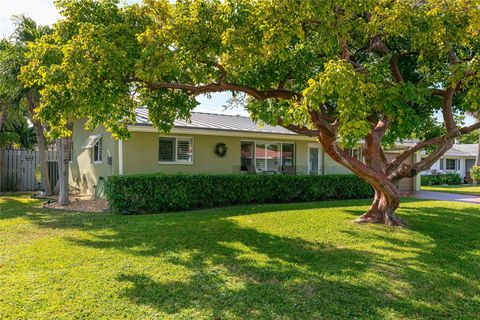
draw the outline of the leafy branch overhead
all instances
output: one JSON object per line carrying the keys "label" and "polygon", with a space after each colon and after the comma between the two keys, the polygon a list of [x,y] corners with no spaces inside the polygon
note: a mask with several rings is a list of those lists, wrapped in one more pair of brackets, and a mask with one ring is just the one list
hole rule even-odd
{"label": "leafy branch overhead", "polygon": [[[135,120],[134,111],[138,106],[148,106],[152,123],[162,130],[169,131],[175,118],[187,119],[196,104],[195,95],[226,91],[248,95],[246,107],[253,119],[283,126],[299,133],[317,137],[331,157],[368,181],[381,194],[392,194],[396,182],[426,169],[451,147],[455,138],[480,128],[480,123],[462,127],[458,116],[480,110],[480,0],[434,0],[294,1],[214,0],[170,1],[145,0],[142,5],[119,6],[118,1],[58,0],[57,4],[64,18],[54,26],[54,33],[45,37],[30,47],[29,64],[22,69],[22,80],[29,85],[42,85],[43,103],[38,111],[41,118],[49,120],[53,135],[66,134],[68,121],[86,117],[90,128],[103,125],[117,137],[128,137],[127,125]],[[383,149],[396,141],[411,138],[420,140],[395,159],[388,161]],[[365,164],[353,158],[337,142],[339,136],[346,148],[364,140]],[[426,148],[433,150],[424,160],[411,164],[404,164],[416,152]],[[444,124],[437,123],[434,116],[440,113]]]}

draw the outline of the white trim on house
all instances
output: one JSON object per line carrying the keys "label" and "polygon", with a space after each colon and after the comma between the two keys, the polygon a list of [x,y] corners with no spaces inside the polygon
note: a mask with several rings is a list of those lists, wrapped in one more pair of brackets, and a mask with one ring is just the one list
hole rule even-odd
{"label": "white trim on house", "polygon": [[123,140],[119,139],[121,140],[118,140],[118,149],[119,167],[119,175],[123,175]]}
{"label": "white trim on house", "polygon": [[[292,134],[292,135],[285,134],[267,133],[246,132],[236,131],[227,131],[200,129],[173,128],[169,133],[174,134],[201,135],[218,136],[221,131],[221,136],[230,137],[237,137],[246,138],[242,140],[250,140],[247,138],[258,139],[264,139],[269,140],[273,139],[278,140],[289,140],[312,141],[316,141],[316,138]],[[132,132],[154,132],[158,133],[158,129],[150,126],[129,126],[128,129]]]}

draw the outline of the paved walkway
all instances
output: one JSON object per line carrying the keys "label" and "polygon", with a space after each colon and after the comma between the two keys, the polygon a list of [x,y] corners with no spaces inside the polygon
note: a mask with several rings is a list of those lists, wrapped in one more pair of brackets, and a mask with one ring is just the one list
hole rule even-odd
{"label": "paved walkway", "polygon": [[426,191],[420,191],[409,194],[409,197],[420,199],[439,200],[447,201],[464,202],[471,203],[480,204],[480,196],[468,195],[456,194],[440,192]]}

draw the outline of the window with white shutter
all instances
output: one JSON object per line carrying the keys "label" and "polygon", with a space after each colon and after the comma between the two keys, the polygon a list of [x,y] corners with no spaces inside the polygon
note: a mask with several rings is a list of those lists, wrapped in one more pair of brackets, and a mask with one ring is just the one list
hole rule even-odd
{"label": "window with white shutter", "polygon": [[193,138],[175,137],[159,137],[159,163],[174,164],[193,164]]}
{"label": "window with white shutter", "polygon": [[188,138],[189,139],[178,138],[177,141],[177,161],[180,162],[192,162],[193,158],[192,141],[192,140]]}
{"label": "window with white shutter", "polygon": [[451,171],[455,171],[458,170],[457,165],[458,162],[457,159],[445,159],[445,170]]}

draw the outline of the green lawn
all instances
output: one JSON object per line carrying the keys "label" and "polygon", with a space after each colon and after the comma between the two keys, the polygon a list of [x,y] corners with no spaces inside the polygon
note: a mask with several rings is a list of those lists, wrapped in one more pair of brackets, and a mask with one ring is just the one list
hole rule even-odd
{"label": "green lawn", "polygon": [[408,224],[408,228],[395,229],[379,225],[358,225],[351,222],[367,208],[368,201],[343,201],[301,204],[245,206],[181,213],[138,216],[121,216],[110,214],[66,213],[39,208],[40,202],[23,197],[0,197],[0,318],[37,319],[53,318],[160,319],[337,319],[341,318],[374,319],[477,319],[480,309],[480,206],[474,204],[405,200],[399,212]]}
{"label": "green lawn", "polygon": [[422,186],[421,189],[423,190],[430,191],[445,192],[450,193],[465,194],[476,195],[480,195],[480,185],[472,186],[474,185],[449,185],[447,186]]}

